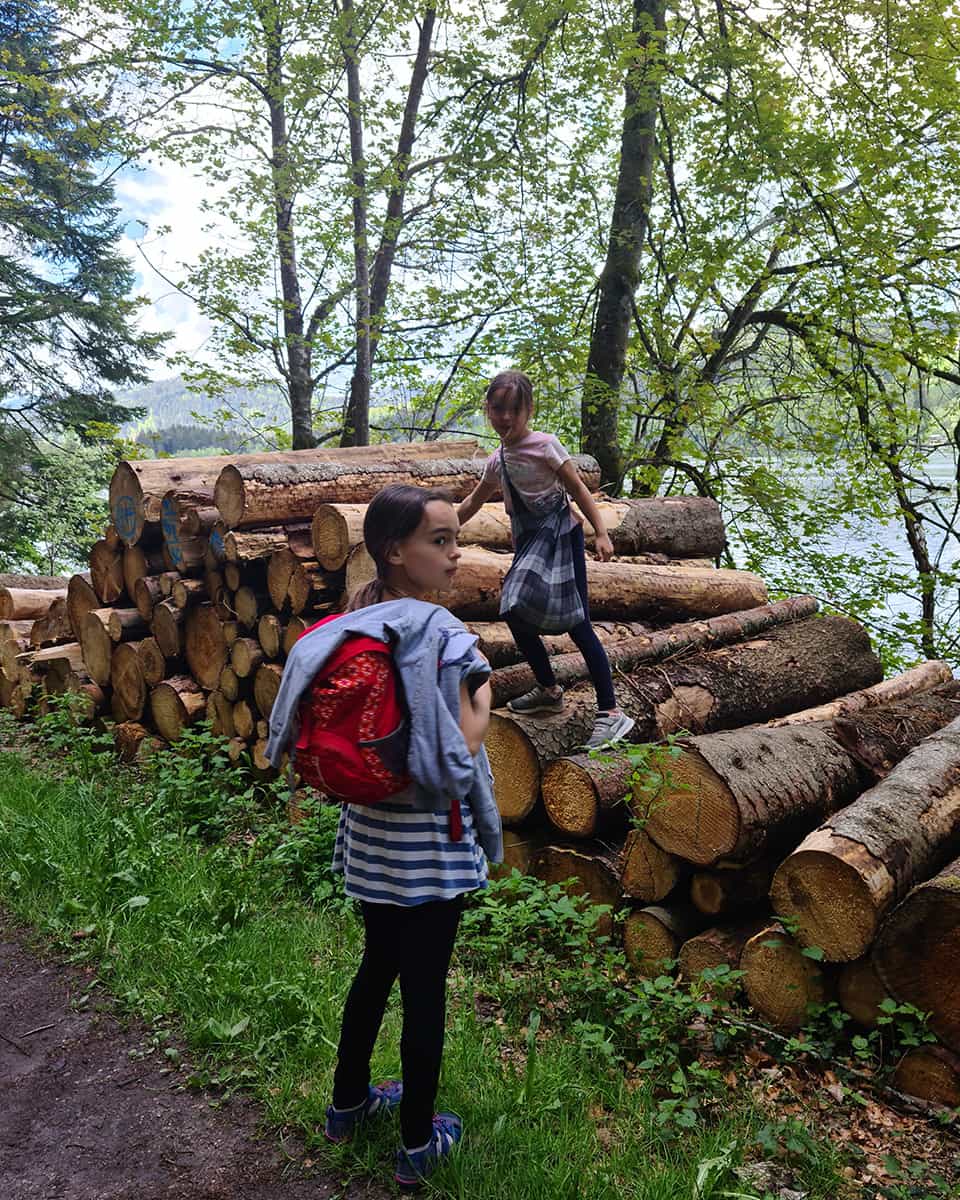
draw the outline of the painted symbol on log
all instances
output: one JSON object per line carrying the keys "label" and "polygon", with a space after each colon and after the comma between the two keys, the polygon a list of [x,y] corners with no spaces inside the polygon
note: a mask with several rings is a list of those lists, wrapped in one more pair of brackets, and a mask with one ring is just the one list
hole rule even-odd
{"label": "painted symbol on log", "polygon": [[183,561],[183,555],[179,537],[179,529],[176,508],[171,500],[164,498],[161,504],[161,530],[172,562],[177,569],[181,568]]}
{"label": "painted symbol on log", "polygon": [[124,495],[117,500],[113,514],[115,527],[119,536],[123,541],[128,542],[135,537],[137,522],[136,509],[132,496]]}
{"label": "painted symbol on log", "polygon": [[223,536],[220,530],[215,528],[210,532],[209,539],[209,548],[218,560],[223,560],[225,557],[225,548]]}

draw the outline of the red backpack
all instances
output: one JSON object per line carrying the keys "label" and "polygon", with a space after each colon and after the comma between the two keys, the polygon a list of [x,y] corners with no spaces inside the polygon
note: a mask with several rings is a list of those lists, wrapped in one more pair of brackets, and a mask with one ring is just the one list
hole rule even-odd
{"label": "red backpack", "polygon": [[[389,644],[366,636],[348,636],[315,677],[300,706],[300,730],[296,745],[296,769],[305,783],[341,802],[376,804],[402,791],[411,783],[406,764],[408,740],[405,711]],[[337,616],[324,618],[303,632],[309,633]]]}

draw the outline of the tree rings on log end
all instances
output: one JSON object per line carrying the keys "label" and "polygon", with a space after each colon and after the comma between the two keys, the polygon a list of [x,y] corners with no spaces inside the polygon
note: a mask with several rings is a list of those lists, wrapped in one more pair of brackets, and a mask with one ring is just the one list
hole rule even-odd
{"label": "tree rings on log end", "polygon": [[190,670],[195,679],[206,689],[211,690],[217,688],[221,672],[227,661],[227,648],[220,620],[213,606],[205,603],[188,610],[186,625],[185,650]]}
{"label": "tree rings on log end", "polygon": [[177,741],[185,728],[202,718],[206,709],[206,700],[203,692],[194,679],[187,676],[177,676],[165,681],[150,692],[150,707],[154,723],[159,733],[169,741]]}
{"label": "tree rings on log end", "polygon": [[729,787],[695,750],[686,750],[670,761],[663,771],[664,783],[652,799],[635,796],[634,813],[647,821],[645,827],[650,837],[662,848],[695,865],[708,865],[732,851],[737,844],[740,822],[738,805]]}
{"label": "tree rings on log end", "polygon": [[627,960],[636,973],[645,977],[654,977],[664,971],[668,962],[676,958],[681,943],[655,910],[637,909],[627,916],[624,927],[624,947]]}
{"label": "tree rings on log end", "polygon": [[349,522],[336,504],[320,504],[314,514],[312,524],[312,543],[320,566],[327,571],[337,570],[345,564],[350,550]]}
{"label": "tree rings on log end", "polygon": [[827,996],[827,982],[823,971],[816,962],[802,953],[801,947],[777,924],[766,927],[747,941],[741,956],[741,968],[744,972],[744,984],[750,1004],[776,1028],[791,1030],[799,1029],[807,1021],[809,1004],[824,1002]]}
{"label": "tree rings on log end", "polygon": [[519,727],[508,718],[495,712],[491,716],[485,743],[494,778],[494,794],[504,825],[518,824],[533,810],[540,792],[541,774],[537,754]]}
{"label": "tree rings on log end", "polygon": [[960,1057],[944,1047],[929,1045],[914,1048],[908,1051],[897,1066],[891,1081],[894,1088],[902,1092],[929,1102],[953,1108],[960,1105]]}
{"label": "tree rings on log end", "polygon": [[680,872],[680,862],[672,855],[658,847],[643,830],[633,828],[628,835],[624,846],[621,882],[624,893],[634,899],[650,903],[664,899],[673,889],[678,880]]}
{"label": "tree rings on log end", "polygon": [[886,868],[863,847],[844,838],[835,837],[824,831],[818,831],[806,840],[825,842],[823,849],[801,847],[786,858],[774,874],[770,892],[772,907],[779,916],[795,920],[798,940],[804,945],[819,947],[829,962],[853,961],[866,953],[877,935],[882,908],[878,904],[878,896],[893,896],[893,882]]}
{"label": "tree rings on log end", "polygon": [[263,663],[257,668],[254,680],[254,700],[257,708],[264,718],[268,718],[279,690],[282,673],[282,667],[275,663]]}
{"label": "tree rings on log end", "polygon": [[580,764],[568,758],[561,758],[550,763],[543,769],[542,786],[545,808],[552,823],[562,832],[572,837],[583,838],[592,837],[596,831],[598,808],[596,792],[589,774]]}
{"label": "tree rings on log end", "polygon": [[855,961],[843,964],[837,977],[837,999],[844,1011],[863,1027],[874,1028],[881,1013],[880,1005],[889,998],[889,994],[878,975],[870,957],[866,956]]}

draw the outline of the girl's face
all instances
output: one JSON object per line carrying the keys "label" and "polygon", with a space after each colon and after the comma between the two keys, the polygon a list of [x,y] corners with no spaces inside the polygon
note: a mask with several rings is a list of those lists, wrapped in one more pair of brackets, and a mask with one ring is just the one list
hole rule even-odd
{"label": "girl's face", "polygon": [[386,558],[390,566],[388,586],[402,594],[420,598],[431,592],[450,590],[462,553],[457,544],[459,524],[454,505],[442,500],[431,500],[426,504],[421,522],[415,531],[394,545]]}
{"label": "girl's face", "polygon": [[511,397],[510,392],[498,391],[488,398],[486,404],[486,413],[491,425],[503,444],[510,445],[523,438],[529,430],[530,410],[524,406],[519,399]]}

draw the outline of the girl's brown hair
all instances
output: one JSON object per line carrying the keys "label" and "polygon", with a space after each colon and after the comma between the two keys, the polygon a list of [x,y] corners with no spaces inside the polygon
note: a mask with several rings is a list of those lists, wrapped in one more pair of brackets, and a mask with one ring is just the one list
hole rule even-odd
{"label": "girl's brown hair", "polygon": [[427,489],[405,484],[395,484],[382,488],[369,503],[363,525],[364,543],[376,566],[377,577],[357,590],[347,606],[347,611],[353,611],[382,601],[389,571],[388,556],[393,546],[413,533],[421,523],[427,503],[436,500],[453,503],[451,496],[446,490],[438,488]]}
{"label": "girl's brown hair", "polygon": [[489,403],[495,395],[502,392],[511,403],[517,403],[523,410],[530,412],[533,408],[533,392],[531,380],[525,373],[512,370],[500,373],[492,379],[485,393],[485,404]]}

